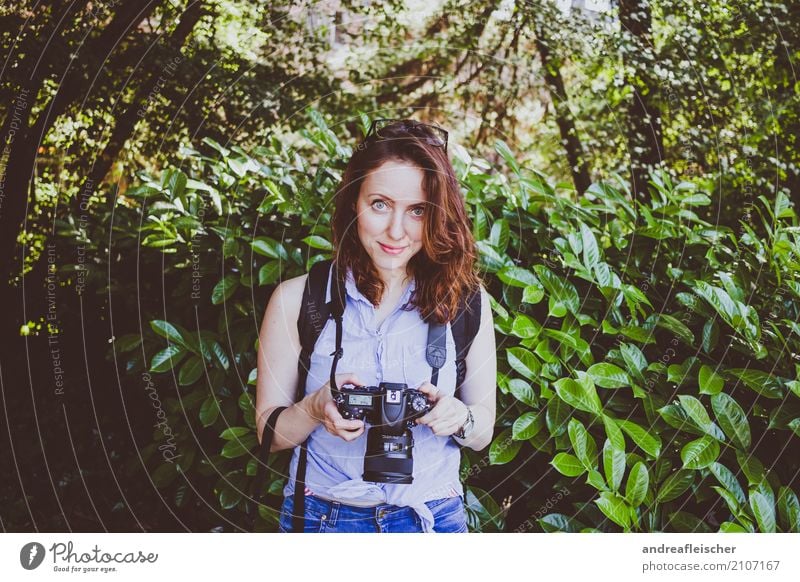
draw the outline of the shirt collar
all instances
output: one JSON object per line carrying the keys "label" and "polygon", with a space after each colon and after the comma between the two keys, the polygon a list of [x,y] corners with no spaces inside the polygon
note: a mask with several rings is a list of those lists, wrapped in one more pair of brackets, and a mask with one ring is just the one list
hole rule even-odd
{"label": "shirt collar", "polygon": [[[345,281],[345,286],[346,294],[350,296],[355,301],[361,301],[372,307],[374,307],[372,303],[358,290],[351,269],[348,269]],[[415,280],[413,276],[400,301],[400,306],[405,307],[410,300],[411,294],[415,288]]]}

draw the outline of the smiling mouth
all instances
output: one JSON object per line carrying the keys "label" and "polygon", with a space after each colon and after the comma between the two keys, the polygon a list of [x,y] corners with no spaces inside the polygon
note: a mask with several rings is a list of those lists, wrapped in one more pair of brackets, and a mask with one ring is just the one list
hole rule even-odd
{"label": "smiling mouth", "polygon": [[399,254],[405,250],[405,247],[392,247],[385,245],[381,243],[378,243],[380,247],[381,247],[383,251],[389,254]]}

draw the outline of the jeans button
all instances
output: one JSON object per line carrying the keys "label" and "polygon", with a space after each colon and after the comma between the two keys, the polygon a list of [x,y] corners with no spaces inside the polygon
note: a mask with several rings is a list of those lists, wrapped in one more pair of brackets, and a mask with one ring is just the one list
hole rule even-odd
{"label": "jeans button", "polygon": [[327,515],[322,515],[321,517],[321,521],[325,521],[327,519]]}

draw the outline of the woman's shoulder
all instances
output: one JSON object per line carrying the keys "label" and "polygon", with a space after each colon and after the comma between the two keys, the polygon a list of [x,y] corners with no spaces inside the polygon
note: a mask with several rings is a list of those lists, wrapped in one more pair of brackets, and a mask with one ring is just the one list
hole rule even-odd
{"label": "woman's shoulder", "polygon": [[295,317],[299,314],[304,288],[308,275],[304,274],[297,277],[283,281],[274,289],[270,303],[275,303],[275,307],[290,317]]}

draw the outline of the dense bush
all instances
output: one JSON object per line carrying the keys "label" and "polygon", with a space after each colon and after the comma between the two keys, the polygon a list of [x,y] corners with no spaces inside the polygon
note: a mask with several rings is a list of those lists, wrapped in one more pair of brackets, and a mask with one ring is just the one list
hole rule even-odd
{"label": "dense bush", "polygon": [[[454,161],[471,214],[486,284],[492,295],[498,341],[498,417],[494,442],[485,454],[467,452],[462,461],[472,530],[571,531],[800,531],[800,504],[795,493],[800,465],[800,339],[800,228],[788,198],[752,200],[740,224],[715,225],[711,199],[692,182],[673,183],[665,176],[653,176],[650,202],[635,201],[622,182],[595,184],[577,201],[572,190],[552,185],[539,173],[519,166],[505,143],[495,144],[507,167],[497,168],[455,146]],[[160,177],[140,175],[140,183],[119,198],[116,244],[141,244],[140,264],[157,265],[164,282],[165,313],[144,313],[152,329],[117,338],[113,348],[131,374],[170,374],[175,396],[162,398],[165,419],[142,454],[158,487],[180,508],[212,491],[228,521],[240,524],[253,488],[257,447],[254,416],[257,335],[264,308],[277,282],[304,273],[313,262],[330,256],[330,202],[349,151],[316,113],[293,147],[278,138],[250,153],[205,139],[201,152],[186,148],[183,167],[167,169]],[[280,495],[288,458],[284,453],[270,474],[269,492]],[[277,505],[260,510],[259,529],[274,529]]]}

